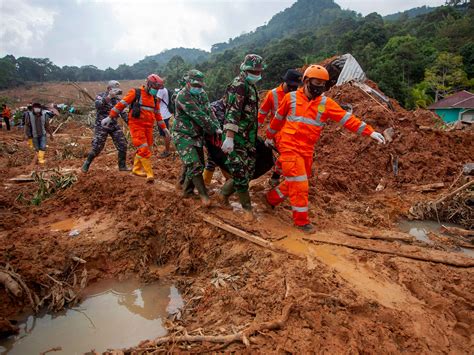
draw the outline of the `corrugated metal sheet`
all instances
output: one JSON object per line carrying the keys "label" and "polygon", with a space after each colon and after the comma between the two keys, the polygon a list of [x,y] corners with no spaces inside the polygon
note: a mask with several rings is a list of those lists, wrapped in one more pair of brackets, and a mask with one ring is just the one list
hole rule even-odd
{"label": "corrugated metal sheet", "polygon": [[341,56],[341,59],[345,59],[345,63],[337,81],[336,85],[341,85],[350,81],[353,80],[360,82],[364,82],[367,78],[363,70],[360,65],[354,57],[350,54],[345,54]]}

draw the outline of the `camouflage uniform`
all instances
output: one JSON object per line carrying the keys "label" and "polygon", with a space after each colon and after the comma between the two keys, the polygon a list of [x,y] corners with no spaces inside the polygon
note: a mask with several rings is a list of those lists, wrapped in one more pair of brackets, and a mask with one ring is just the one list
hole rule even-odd
{"label": "camouflage uniform", "polygon": [[[204,167],[204,153],[203,151],[205,135],[213,135],[219,127],[219,125],[210,108],[209,100],[207,94],[203,91],[199,94],[192,94],[186,86],[178,94],[176,98],[176,110],[172,133],[174,143],[186,170],[186,177],[190,179],[202,175]],[[192,83],[198,80],[202,73],[191,69],[189,82]]]}
{"label": "camouflage uniform", "polygon": [[[120,126],[118,125],[117,120],[113,120],[109,128],[106,128],[101,125],[101,120],[107,117],[110,111],[120,100],[119,98],[114,98],[107,100],[107,92],[103,92],[98,94],[95,101],[95,106],[97,110],[94,138],[93,137],[91,155],[96,156],[103,150],[108,134],[112,137],[113,142],[118,152],[126,153],[127,149],[127,141]],[[127,122],[127,117],[125,113],[122,117]]]}
{"label": "camouflage uniform", "polygon": [[258,104],[258,93],[255,85],[247,82],[246,75],[243,71],[240,75],[235,78],[228,88],[225,98],[227,108],[224,123],[224,131],[230,130],[235,132],[234,139],[234,150],[228,154],[226,165],[233,178],[234,188],[236,192],[244,192],[248,191],[250,181],[254,173],[256,157],[256,141],[258,125],[257,122]]}

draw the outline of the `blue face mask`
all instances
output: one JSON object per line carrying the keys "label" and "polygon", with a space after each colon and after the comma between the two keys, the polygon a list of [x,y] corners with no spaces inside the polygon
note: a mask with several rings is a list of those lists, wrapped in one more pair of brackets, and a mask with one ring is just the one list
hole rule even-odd
{"label": "blue face mask", "polygon": [[158,91],[157,89],[151,88],[150,88],[149,92],[152,96],[156,96]]}
{"label": "blue face mask", "polygon": [[262,79],[261,75],[256,75],[249,73],[247,73],[246,79],[249,83],[254,84],[260,80]]}
{"label": "blue face mask", "polygon": [[191,87],[189,91],[190,91],[190,93],[194,95],[198,95],[202,93],[203,89],[204,88],[196,87]]}

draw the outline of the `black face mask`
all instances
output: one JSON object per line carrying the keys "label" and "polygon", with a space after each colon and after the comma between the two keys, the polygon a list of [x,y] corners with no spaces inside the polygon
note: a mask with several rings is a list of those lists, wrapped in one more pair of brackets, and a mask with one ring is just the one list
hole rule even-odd
{"label": "black face mask", "polygon": [[325,90],[325,85],[314,85],[310,83],[309,84],[308,89],[313,98],[313,99],[321,95]]}

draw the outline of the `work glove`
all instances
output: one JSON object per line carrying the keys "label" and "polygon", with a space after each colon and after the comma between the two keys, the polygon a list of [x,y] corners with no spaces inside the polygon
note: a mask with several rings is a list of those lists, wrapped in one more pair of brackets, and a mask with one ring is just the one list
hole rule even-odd
{"label": "work glove", "polygon": [[226,154],[227,154],[231,153],[234,149],[234,139],[230,137],[226,137],[226,138],[223,143],[221,147],[222,151]]}
{"label": "work glove", "polygon": [[223,132],[220,128],[218,129],[217,129],[215,133],[219,135],[223,133]]}
{"label": "work glove", "polygon": [[112,119],[109,115],[108,117],[101,120],[101,123],[102,127],[107,128],[109,128],[112,123]]}
{"label": "work glove", "polygon": [[370,135],[371,138],[375,140],[380,144],[385,144],[386,142],[384,137],[381,133],[377,132],[372,132]]}
{"label": "work glove", "polygon": [[273,147],[275,146],[274,144],[274,140],[269,138],[266,138],[264,142],[265,146],[269,147]]}
{"label": "work glove", "polygon": [[170,132],[168,128],[166,128],[162,129],[162,130],[165,135],[165,137],[169,139],[171,136]]}

